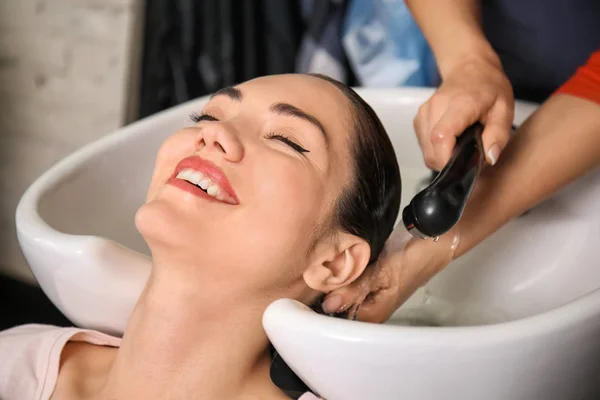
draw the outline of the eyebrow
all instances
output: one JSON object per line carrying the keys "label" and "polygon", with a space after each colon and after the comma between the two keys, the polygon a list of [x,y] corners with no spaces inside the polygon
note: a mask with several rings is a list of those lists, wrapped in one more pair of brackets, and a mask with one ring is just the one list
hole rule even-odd
{"label": "eyebrow", "polygon": [[221,89],[214,93],[211,97],[211,99],[218,96],[226,96],[235,101],[241,102],[243,98],[243,96],[241,90],[235,87],[227,87],[222,89]]}
{"label": "eyebrow", "polygon": [[276,114],[295,117],[306,121],[312,124],[319,129],[322,134],[327,145],[328,143],[328,136],[326,131],[322,123],[314,116],[305,112],[298,108],[290,104],[284,103],[275,103],[270,106],[270,111]]}
{"label": "eyebrow", "polygon": [[[270,106],[270,111],[276,114],[295,117],[306,121],[314,125],[321,132],[326,143],[328,146],[328,135],[323,125],[315,116],[311,115],[292,105],[287,103],[275,103]],[[215,92],[211,97],[211,99],[218,96],[225,96],[235,101],[240,102],[242,101],[243,97],[241,90],[235,87],[226,87]]]}

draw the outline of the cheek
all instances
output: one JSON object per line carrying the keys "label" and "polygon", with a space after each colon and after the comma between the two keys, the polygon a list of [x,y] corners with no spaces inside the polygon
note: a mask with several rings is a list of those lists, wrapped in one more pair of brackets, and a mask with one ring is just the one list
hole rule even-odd
{"label": "cheek", "polygon": [[324,183],[321,177],[318,176],[314,169],[301,165],[297,165],[281,166],[278,167],[274,165],[270,168],[265,168],[264,175],[269,179],[261,179],[256,186],[261,200],[261,209],[265,212],[272,213],[282,218],[306,218],[311,216],[318,208],[314,207],[324,201]]}
{"label": "cheek", "polygon": [[193,139],[194,135],[190,133],[188,129],[177,133],[171,136],[164,142],[159,151],[156,158],[154,171],[147,194],[147,201],[153,199],[158,191],[170,177],[179,161],[193,153],[195,151]]}
{"label": "cheek", "polygon": [[265,168],[262,172],[262,177],[253,187],[255,191],[254,201],[256,212],[250,220],[252,225],[249,229],[262,239],[264,243],[270,244],[270,253],[283,255],[305,255],[314,231],[327,207],[325,184],[322,177],[318,176],[314,169],[306,167],[297,163],[293,165],[272,165],[269,169],[265,162]]}

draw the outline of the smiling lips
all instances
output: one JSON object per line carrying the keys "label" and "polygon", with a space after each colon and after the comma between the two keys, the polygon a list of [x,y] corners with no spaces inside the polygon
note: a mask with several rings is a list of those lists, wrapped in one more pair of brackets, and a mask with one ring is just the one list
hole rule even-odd
{"label": "smiling lips", "polygon": [[239,204],[239,200],[224,173],[214,164],[197,156],[192,156],[184,159],[178,164],[173,174],[167,183],[200,197],[233,205]]}

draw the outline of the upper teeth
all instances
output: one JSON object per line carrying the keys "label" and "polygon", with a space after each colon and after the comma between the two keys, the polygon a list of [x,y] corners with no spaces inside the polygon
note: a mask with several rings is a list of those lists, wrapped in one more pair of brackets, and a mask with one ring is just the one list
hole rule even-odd
{"label": "upper teeth", "polygon": [[179,179],[185,180],[195,185],[200,187],[204,190],[211,196],[215,197],[222,200],[219,195],[221,191],[218,185],[212,182],[210,178],[202,174],[201,172],[190,169],[184,169],[175,177]]}

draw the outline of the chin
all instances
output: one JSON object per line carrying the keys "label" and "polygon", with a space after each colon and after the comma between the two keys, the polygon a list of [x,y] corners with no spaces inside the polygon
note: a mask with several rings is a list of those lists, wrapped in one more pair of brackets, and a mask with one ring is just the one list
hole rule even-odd
{"label": "chin", "polygon": [[215,231],[214,227],[199,218],[190,218],[190,214],[177,207],[174,207],[172,202],[158,199],[154,199],[139,208],[135,216],[135,224],[138,231],[144,239],[150,250],[154,259],[159,259],[169,258],[168,263],[173,263],[197,266],[201,264],[211,265],[220,264],[227,264],[228,259],[223,259],[223,253],[227,254],[227,248],[222,248],[224,232]]}
{"label": "chin", "polygon": [[135,214],[135,224],[138,231],[151,249],[156,246],[179,247],[177,242],[188,233],[190,225],[190,220],[179,210],[174,207],[168,202],[155,199],[141,206]]}

